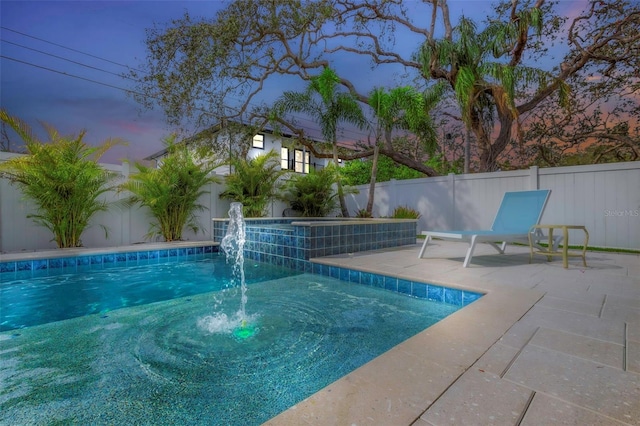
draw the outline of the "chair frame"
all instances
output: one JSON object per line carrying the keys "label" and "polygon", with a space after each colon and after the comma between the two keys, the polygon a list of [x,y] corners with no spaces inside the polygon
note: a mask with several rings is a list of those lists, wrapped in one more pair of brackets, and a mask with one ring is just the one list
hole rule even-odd
{"label": "chair frame", "polygon": [[[464,262],[463,267],[469,267],[476,245],[482,242],[487,243],[503,255],[508,242],[521,242],[528,243],[530,230],[535,225],[539,224],[551,191],[551,190],[540,190],[505,192],[501,204],[496,214],[492,227],[488,230],[423,231],[421,235],[425,235],[425,240],[417,257],[422,259],[431,238],[459,241],[465,241],[469,243]],[[526,213],[531,215],[531,220],[520,223],[509,223],[510,210],[514,201],[510,198],[529,197],[529,203],[533,200],[537,201],[538,212],[530,210]],[[539,231],[531,237],[535,241],[540,241],[543,237]]]}

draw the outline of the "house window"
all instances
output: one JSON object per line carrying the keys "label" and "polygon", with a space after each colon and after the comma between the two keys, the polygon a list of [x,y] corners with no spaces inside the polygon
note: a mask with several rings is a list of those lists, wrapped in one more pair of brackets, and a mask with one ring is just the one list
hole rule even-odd
{"label": "house window", "polygon": [[264,149],[264,135],[262,134],[257,134],[253,136],[252,145],[253,148],[262,149]]}
{"label": "house window", "polygon": [[296,149],[294,155],[295,163],[294,167],[296,172],[301,173],[309,173],[310,163],[310,153],[306,152],[302,150]]}
{"label": "house window", "polygon": [[285,170],[290,168],[289,167],[289,152],[287,148],[283,147],[281,149],[281,169]]}

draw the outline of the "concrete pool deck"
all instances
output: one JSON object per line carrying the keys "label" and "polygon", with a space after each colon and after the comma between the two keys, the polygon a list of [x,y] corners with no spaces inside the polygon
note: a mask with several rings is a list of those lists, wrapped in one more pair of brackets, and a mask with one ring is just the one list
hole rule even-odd
{"label": "concrete pool deck", "polygon": [[313,259],[316,262],[484,292],[484,297],[387,352],[269,421],[267,425],[490,425],[587,425],[640,425],[640,255],[587,252],[587,268],[582,266],[581,259],[573,258],[565,270],[560,259],[549,262],[537,255],[529,265],[529,247],[510,246],[505,255],[499,255],[488,245],[478,247],[470,268],[461,267],[467,245],[436,240],[421,259],[417,258],[420,245]]}

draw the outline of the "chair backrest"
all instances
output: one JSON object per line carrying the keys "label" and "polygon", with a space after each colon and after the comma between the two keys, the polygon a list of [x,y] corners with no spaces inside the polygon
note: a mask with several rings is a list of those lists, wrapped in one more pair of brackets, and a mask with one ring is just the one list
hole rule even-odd
{"label": "chair backrest", "polygon": [[492,231],[505,234],[527,234],[532,226],[538,224],[542,216],[548,198],[551,190],[534,190],[530,191],[505,192],[502,202],[494,220],[492,227]]}

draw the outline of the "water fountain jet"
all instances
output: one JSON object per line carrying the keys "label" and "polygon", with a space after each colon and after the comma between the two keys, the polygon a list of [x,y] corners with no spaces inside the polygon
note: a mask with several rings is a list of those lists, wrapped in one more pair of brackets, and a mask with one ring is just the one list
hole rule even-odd
{"label": "water fountain jet", "polygon": [[232,202],[230,208],[229,213],[229,221],[226,233],[221,242],[220,247],[226,256],[227,262],[232,264],[232,274],[230,282],[227,286],[232,288],[239,287],[241,292],[240,309],[234,318],[228,319],[225,314],[220,314],[203,318],[199,322],[200,326],[213,332],[218,331],[231,331],[234,337],[241,340],[253,336],[257,331],[256,327],[250,322],[246,312],[247,294],[246,296],[247,288],[244,270],[244,245],[246,241],[246,232],[245,223],[242,211],[243,205],[238,202]]}

